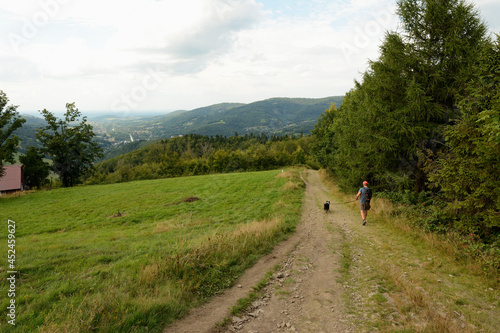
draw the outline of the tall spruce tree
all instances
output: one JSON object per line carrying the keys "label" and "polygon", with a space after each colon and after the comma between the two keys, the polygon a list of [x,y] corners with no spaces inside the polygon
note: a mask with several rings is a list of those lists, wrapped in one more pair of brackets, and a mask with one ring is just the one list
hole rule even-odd
{"label": "tall spruce tree", "polygon": [[[421,134],[417,136],[413,148],[421,151],[430,150],[435,152],[443,147],[439,144],[442,139],[442,125],[446,124],[458,114],[457,99],[459,94],[463,93],[467,83],[474,74],[474,67],[481,51],[481,47],[486,37],[487,26],[481,21],[478,11],[472,5],[463,0],[400,0],[398,13],[404,25],[403,41],[407,47],[407,51],[405,55],[409,61],[410,79],[407,102],[409,110],[416,118],[417,122],[428,129]],[[415,191],[423,190],[426,177],[423,171],[423,160],[413,157],[416,162],[414,170],[415,178]]]}
{"label": "tall spruce tree", "polygon": [[331,105],[329,109],[324,112],[320,117],[311,134],[316,138],[311,144],[311,150],[314,157],[320,164],[320,165],[325,167],[334,165],[332,160],[335,149],[335,142],[333,139],[333,131],[329,128],[331,127],[335,117],[338,115],[338,111],[335,105]]}
{"label": "tall spruce tree", "polygon": [[446,203],[445,212],[449,213],[449,221],[453,223],[456,229],[477,234],[486,239],[500,231],[500,194],[498,190],[500,183],[500,122],[500,36],[495,43],[486,43],[478,63],[475,67],[475,75],[469,82],[464,94],[459,99],[459,112],[456,123],[445,128],[446,144],[446,149],[438,154],[437,159],[429,159],[427,166],[431,183],[442,191],[442,199]]}
{"label": "tall spruce tree", "polygon": [[370,62],[369,70],[363,74],[363,78],[345,98],[339,112],[339,117],[333,121],[331,128],[336,146],[333,169],[344,187],[352,187],[363,179],[370,179],[372,184],[391,189],[406,189],[411,187],[418,192],[424,189],[426,177],[423,167],[423,159],[418,158],[418,152],[430,150],[435,152],[443,148],[442,127],[457,114],[457,94],[464,91],[465,85],[473,74],[473,66],[476,62],[486,33],[486,28],[473,6],[462,0],[399,0],[397,12],[401,19],[402,32],[387,32],[380,50],[380,59]]}

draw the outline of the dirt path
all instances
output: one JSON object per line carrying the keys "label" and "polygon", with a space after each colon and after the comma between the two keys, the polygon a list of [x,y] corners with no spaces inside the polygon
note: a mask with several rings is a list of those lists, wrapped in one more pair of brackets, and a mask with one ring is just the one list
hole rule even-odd
{"label": "dirt path", "polygon": [[347,228],[346,222],[355,223],[357,216],[343,205],[333,205],[329,214],[325,214],[322,209],[322,202],[333,198],[321,181],[318,172],[308,170],[303,177],[306,184],[306,196],[302,216],[302,220],[293,236],[276,247],[272,253],[264,257],[245,273],[235,286],[202,307],[193,310],[187,317],[164,330],[164,332],[180,333],[213,332],[214,325],[221,322],[227,316],[231,307],[235,305],[238,299],[247,296],[253,286],[263,279],[265,273],[278,264],[281,268],[265,288],[265,296],[252,304],[245,315],[232,318],[232,323],[225,328],[225,332],[265,333],[270,332],[354,332],[353,317],[346,314],[343,297],[344,286],[338,282],[341,259],[340,248],[344,240],[338,228]]}
{"label": "dirt path", "polygon": [[[415,231],[397,218],[386,214],[384,201],[375,199],[366,226],[362,226],[356,204],[333,204],[329,214],[323,213],[322,204],[327,200],[337,203],[350,199],[337,199],[340,194],[330,192],[323,183],[318,172],[308,171],[303,173],[306,190],[301,222],[292,236],[277,246],[272,253],[262,258],[242,276],[235,286],[202,307],[193,310],[187,317],[164,330],[169,333],[225,333],[232,332],[255,333],[290,332],[392,332],[500,332],[500,289],[480,273],[478,267],[455,260],[447,248],[447,242],[438,241],[435,236]],[[247,296],[272,268],[280,266],[263,290],[263,297],[253,302],[243,315],[229,317],[232,321],[222,329],[214,329],[215,325],[229,316],[230,308],[237,304],[237,300]]]}

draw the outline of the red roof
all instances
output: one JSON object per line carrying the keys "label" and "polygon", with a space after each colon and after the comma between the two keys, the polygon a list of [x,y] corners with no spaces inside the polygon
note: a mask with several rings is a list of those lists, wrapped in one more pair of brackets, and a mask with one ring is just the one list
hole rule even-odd
{"label": "red roof", "polygon": [[5,191],[18,190],[22,190],[24,189],[23,185],[22,168],[25,165],[12,165],[8,166],[4,166],[4,176],[0,178],[0,192]]}

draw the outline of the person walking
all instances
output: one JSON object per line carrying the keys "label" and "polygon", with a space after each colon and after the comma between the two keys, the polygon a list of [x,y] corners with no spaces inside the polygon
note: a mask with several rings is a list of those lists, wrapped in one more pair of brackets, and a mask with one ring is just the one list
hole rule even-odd
{"label": "person walking", "polygon": [[369,183],[366,181],[363,182],[363,187],[359,189],[359,190],[357,194],[356,199],[357,201],[360,197],[360,206],[361,216],[363,221],[363,225],[366,225],[366,220],[368,211],[370,208],[370,201],[372,197],[372,189],[368,187]]}

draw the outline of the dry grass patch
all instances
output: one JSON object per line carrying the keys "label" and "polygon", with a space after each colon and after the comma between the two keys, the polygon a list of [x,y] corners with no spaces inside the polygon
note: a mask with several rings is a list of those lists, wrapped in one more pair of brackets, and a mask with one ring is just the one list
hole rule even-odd
{"label": "dry grass patch", "polygon": [[1,199],[16,198],[31,194],[35,193],[37,191],[33,190],[26,190],[22,191],[18,191],[1,195],[0,197]]}
{"label": "dry grass patch", "polygon": [[284,171],[282,172],[277,174],[276,177],[277,178],[281,178],[292,179],[293,177],[293,172],[291,171]]}
{"label": "dry grass patch", "polygon": [[289,181],[288,181],[283,185],[282,190],[287,191],[297,190],[300,189],[300,185],[295,182]]}
{"label": "dry grass patch", "polygon": [[284,221],[279,218],[272,218],[274,219],[259,221],[255,221],[242,225],[232,233],[232,236],[238,239],[249,237],[265,238],[269,237],[282,227],[284,225]]}
{"label": "dry grass patch", "polygon": [[140,270],[137,277],[139,284],[144,285],[149,285],[160,277],[161,273],[161,265],[159,262],[155,262],[157,263],[148,264]]}
{"label": "dry grass patch", "polygon": [[170,231],[176,228],[180,228],[180,226],[174,226],[170,223],[169,222],[166,222],[162,223],[158,223],[156,227],[153,232],[157,234],[158,233],[165,233]]}

